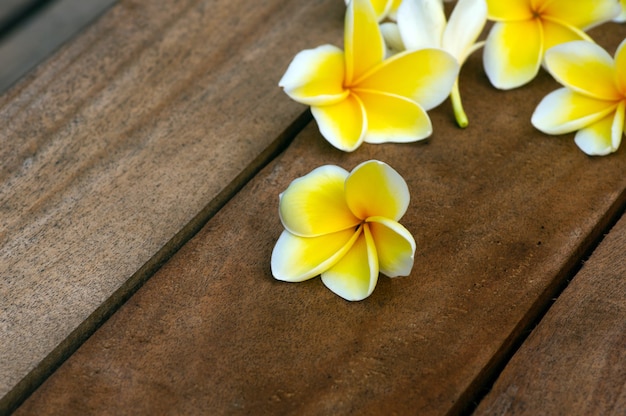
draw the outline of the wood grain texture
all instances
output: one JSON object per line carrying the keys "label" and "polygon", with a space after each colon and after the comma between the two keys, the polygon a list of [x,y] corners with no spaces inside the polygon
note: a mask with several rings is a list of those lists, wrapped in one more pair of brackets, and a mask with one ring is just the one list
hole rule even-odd
{"label": "wood grain texture", "polygon": [[68,352],[55,347],[79,338],[99,322],[91,315],[160,251],[172,238],[243,173],[304,111],[303,107],[284,98],[277,83],[293,55],[305,46],[341,40],[344,5],[333,1],[294,1],[274,0],[261,2],[190,0],[149,2],[128,0],[120,2],[87,31],[0,98],[0,358],[0,398],[4,396],[55,351],[51,366]]}
{"label": "wood grain texture", "polygon": [[[576,148],[572,136],[552,137],[541,134],[530,125],[530,115],[542,96],[558,86],[544,72],[526,88],[505,92],[492,89],[484,75],[480,55],[474,55],[462,70],[461,88],[471,125],[467,130],[456,129],[448,101],[431,112],[435,133],[429,141],[415,144],[365,145],[349,155],[336,150],[324,141],[312,122],[279,158],[265,168],[30,397],[16,414],[319,414],[447,414],[464,409],[528,327],[571,273],[581,256],[626,202],[626,148],[606,158],[589,158]],[[372,296],[360,303],[349,303],[326,290],[318,278],[294,285],[274,280],[270,273],[270,253],[282,229],[277,213],[279,193],[294,179],[323,164],[337,164],[349,170],[362,161],[375,158],[387,162],[406,178],[413,199],[402,222],[417,239],[416,264],[409,278],[381,279]],[[623,26],[605,25],[593,34],[600,43],[613,50],[624,36]]]}
{"label": "wood grain texture", "polygon": [[623,217],[590,258],[504,370],[497,382],[476,411],[475,415],[624,415],[626,408],[626,217]]}

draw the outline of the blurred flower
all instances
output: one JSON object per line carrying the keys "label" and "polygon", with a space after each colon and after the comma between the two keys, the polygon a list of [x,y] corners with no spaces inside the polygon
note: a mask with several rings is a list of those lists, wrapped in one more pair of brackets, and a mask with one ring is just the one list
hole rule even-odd
{"label": "blurred flower", "polygon": [[487,0],[489,19],[496,21],[487,38],[483,57],[485,70],[492,84],[498,89],[509,89],[521,86],[531,81],[538,73],[545,51],[556,45],[570,41],[591,39],[584,31],[594,26],[612,19],[618,15],[621,9],[619,3],[613,0]]}
{"label": "blurred flower", "polygon": [[626,103],[626,39],[617,48],[615,60],[602,48],[596,44],[584,41],[575,41],[555,46],[546,53],[545,62],[547,69],[563,87],[549,94],[540,102],[532,117],[532,124],[540,130],[548,134],[562,134],[576,131],[575,142],[582,151],[589,155],[605,155],[616,151],[620,144],[624,130]]}
{"label": "blurred flower", "polygon": [[[485,26],[487,15],[487,6],[485,0],[459,0],[451,14],[449,22],[446,22],[442,0],[404,0],[398,9],[396,29],[393,23],[387,23],[382,26],[383,33],[386,41],[393,50],[418,50],[426,48],[440,48],[451,54],[461,66],[470,54],[484,44],[475,42]],[[469,124],[461,102],[457,78],[452,89],[451,98],[456,119],[459,126],[465,127]]]}
{"label": "blurred flower", "polygon": [[406,276],[412,269],[416,244],[410,232],[397,222],[407,210],[410,198],[408,188],[403,178],[385,163],[373,160],[360,164],[350,173],[338,166],[328,165],[317,168],[308,174],[293,181],[280,196],[279,214],[285,228],[274,247],[271,260],[272,273],[276,279],[291,282],[300,282],[321,274],[322,281],[330,290],[347,300],[361,300],[369,296],[376,286],[379,271],[389,277]]}
{"label": "blurred flower", "polygon": [[432,132],[432,126],[426,111],[440,104],[450,92],[458,73],[458,65],[450,55],[440,50],[429,49],[399,54],[384,60],[385,51],[383,39],[370,0],[355,0],[350,2],[346,13],[344,38],[345,52],[335,46],[327,45],[298,53],[278,84],[294,100],[310,106],[321,133],[333,146],[345,151],[353,151],[363,143],[412,142],[428,137]]}

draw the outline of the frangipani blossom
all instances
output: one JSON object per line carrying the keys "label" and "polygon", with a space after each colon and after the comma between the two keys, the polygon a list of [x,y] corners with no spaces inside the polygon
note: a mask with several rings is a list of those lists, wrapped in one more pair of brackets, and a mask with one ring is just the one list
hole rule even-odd
{"label": "frangipani blossom", "polygon": [[616,151],[620,145],[625,127],[626,95],[626,39],[617,48],[614,60],[605,50],[596,44],[584,41],[575,41],[555,46],[546,53],[545,62],[547,69],[563,87],[549,94],[540,102],[531,119],[533,126],[548,134],[562,134],[576,131],[575,141],[579,148],[589,155],[605,155]]}
{"label": "frangipani blossom", "polygon": [[[440,48],[451,54],[461,67],[470,54],[483,45],[483,42],[475,43],[483,29],[487,19],[487,5],[485,0],[459,0],[454,9],[447,24],[442,0],[404,0],[398,9],[397,20],[397,31],[394,30],[392,24],[385,24],[382,32],[386,35],[385,40],[391,45],[392,49],[407,50],[418,50],[426,48]],[[461,103],[457,79],[452,90],[451,97],[456,118],[459,126],[465,127],[469,124]]]}
{"label": "frangipani blossom", "polygon": [[545,52],[552,47],[562,43],[578,40],[593,41],[584,31],[599,24],[610,20],[617,16],[621,9],[619,3],[615,0],[487,0],[489,19],[496,21],[487,38],[483,55],[485,71],[492,84],[499,89],[512,89],[528,83],[537,75]]}
{"label": "frangipani blossom", "polygon": [[[378,21],[382,21],[386,18],[391,18],[389,19],[395,20],[397,11],[400,4],[403,0],[370,0],[376,15]],[[345,0],[345,4],[348,5],[351,0]]]}
{"label": "frangipani blossom", "polygon": [[279,84],[292,99],[310,106],[321,133],[333,146],[345,151],[353,151],[363,143],[411,142],[426,138],[432,133],[432,126],[426,111],[440,104],[449,93],[458,73],[458,65],[450,55],[440,50],[424,50],[399,54],[384,60],[385,47],[370,0],[354,0],[349,3],[345,19],[345,52],[331,44],[298,53],[287,69]]}
{"label": "frangipani blossom", "polygon": [[361,300],[373,293],[380,271],[389,277],[406,276],[412,269],[416,244],[410,232],[397,222],[407,210],[410,198],[407,184],[399,174],[385,163],[373,160],[360,164],[349,173],[338,166],[325,165],[292,182],[280,196],[279,214],[285,228],[272,251],[271,265],[273,276],[280,281],[299,282],[321,275],[322,282],[332,291],[346,300]]}

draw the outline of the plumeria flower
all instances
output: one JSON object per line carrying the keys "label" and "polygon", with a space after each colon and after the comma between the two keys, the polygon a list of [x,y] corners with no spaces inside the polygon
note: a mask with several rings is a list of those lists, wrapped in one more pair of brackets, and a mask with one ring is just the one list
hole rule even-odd
{"label": "plumeria flower", "polygon": [[345,52],[331,44],[298,53],[287,69],[279,84],[292,99],[310,106],[321,133],[333,146],[345,151],[353,151],[363,143],[411,142],[426,138],[432,133],[432,126],[426,111],[440,104],[449,93],[458,73],[458,65],[452,56],[440,50],[424,50],[399,54],[384,60],[385,49],[381,33],[370,0],[353,0],[348,6],[345,19]]}
{"label": "plumeria flower", "polygon": [[340,167],[332,165],[325,165],[292,182],[280,196],[279,212],[284,229],[273,250],[271,261],[272,273],[276,279],[291,282],[300,282],[320,275],[325,286],[344,299],[352,301],[365,299],[373,292],[380,272],[390,277],[407,276],[412,269],[416,244],[410,232],[397,222],[407,210],[410,198],[406,182],[396,171],[383,162],[372,160],[360,164],[349,173]]}
{"label": "plumeria flower", "polygon": [[[442,0],[404,0],[398,10],[396,31],[393,23],[385,23],[382,28],[385,39],[390,46],[392,50],[417,50],[427,48],[440,48],[451,54],[461,66],[465,62],[469,55],[482,46],[483,42],[475,43],[483,29],[487,19],[487,5],[485,0],[459,0],[454,9],[447,24]],[[461,102],[457,78],[453,86],[451,98],[458,126],[465,127],[469,124]]]}
{"label": "plumeria flower", "polygon": [[584,31],[599,24],[610,20],[618,15],[621,9],[619,3],[615,0],[487,0],[489,19],[496,21],[487,38],[483,56],[485,71],[493,86],[500,89],[512,89],[530,82],[538,73],[545,51],[556,45],[569,41],[580,40],[593,41]]}
{"label": "plumeria flower", "polygon": [[626,39],[617,48],[615,60],[602,48],[596,44],[584,41],[575,41],[555,46],[546,53],[545,62],[547,69],[558,82],[565,86],[549,94],[540,102],[531,119],[533,126],[548,134],[562,134],[576,131],[575,141],[579,148],[589,155],[605,155],[616,151],[620,144],[624,130],[626,103]]}
{"label": "plumeria flower", "polygon": [[[400,4],[403,0],[370,0],[375,12],[378,21],[381,21],[387,18],[395,20],[397,11]],[[348,5],[351,0],[345,0],[345,4]]]}
{"label": "plumeria flower", "polygon": [[620,14],[613,19],[613,21],[621,23],[626,22],[626,0],[620,0],[621,10]]}

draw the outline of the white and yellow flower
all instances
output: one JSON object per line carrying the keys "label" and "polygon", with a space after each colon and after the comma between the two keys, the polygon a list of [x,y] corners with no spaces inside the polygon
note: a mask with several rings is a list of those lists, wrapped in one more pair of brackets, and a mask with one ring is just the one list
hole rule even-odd
{"label": "white and yellow flower", "polygon": [[584,31],[592,27],[615,18],[621,10],[620,4],[615,0],[487,0],[488,8],[488,17],[495,22],[487,38],[484,51],[484,68],[491,83],[498,89],[512,89],[530,82],[538,73],[545,52],[553,46],[570,41],[591,39]]}
{"label": "white and yellow flower", "polygon": [[[461,67],[470,54],[482,46],[483,42],[476,42],[485,25],[487,18],[487,5],[485,0],[459,0],[452,12],[447,23],[442,0],[404,0],[398,9],[397,18],[397,25],[392,23],[385,23],[382,27],[385,40],[393,51],[412,50],[418,50],[426,48],[439,48],[451,54]],[[453,87],[451,97],[456,118],[459,126],[464,127],[468,125],[467,117],[462,107],[457,79]]]}
{"label": "white and yellow flower", "polygon": [[540,102],[531,119],[533,126],[548,134],[563,134],[576,131],[575,141],[579,148],[589,155],[605,155],[616,151],[620,145],[624,131],[626,103],[626,39],[618,47],[614,60],[603,48],[596,44],[584,41],[575,41],[555,46],[546,53],[545,60],[546,68],[559,83],[565,86],[549,94]]}
{"label": "white and yellow flower", "polygon": [[279,214],[285,229],[280,236],[273,250],[271,261],[272,272],[275,278],[282,281],[299,282],[321,275],[322,282],[332,291],[347,300],[362,300],[371,294],[377,283],[379,272],[391,277],[406,276],[412,269],[416,244],[410,232],[398,222],[407,210],[410,198],[407,184],[399,174],[385,163],[373,160],[360,164],[349,173],[338,166],[328,165],[317,168],[308,174],[293,181],[280,196]]}
{"label": "white and yellow flower", "polygon": [[432,133],[432,126],[426,111],[440,104],[450,92],[458,73],[458,65],[452,56],[440,50],[429,49],[402,53],[385,60],[384,42],[370,0],[354,0],[349,3],[345,18],[344,51],[332,45],[324,45],[317,48],[300,52],[292,61],[279,84],[290,97],[296,101],[310,106],[321,133],[333,146],[345,151],[353,151],[363,143],[411,142],[426,138]]}

